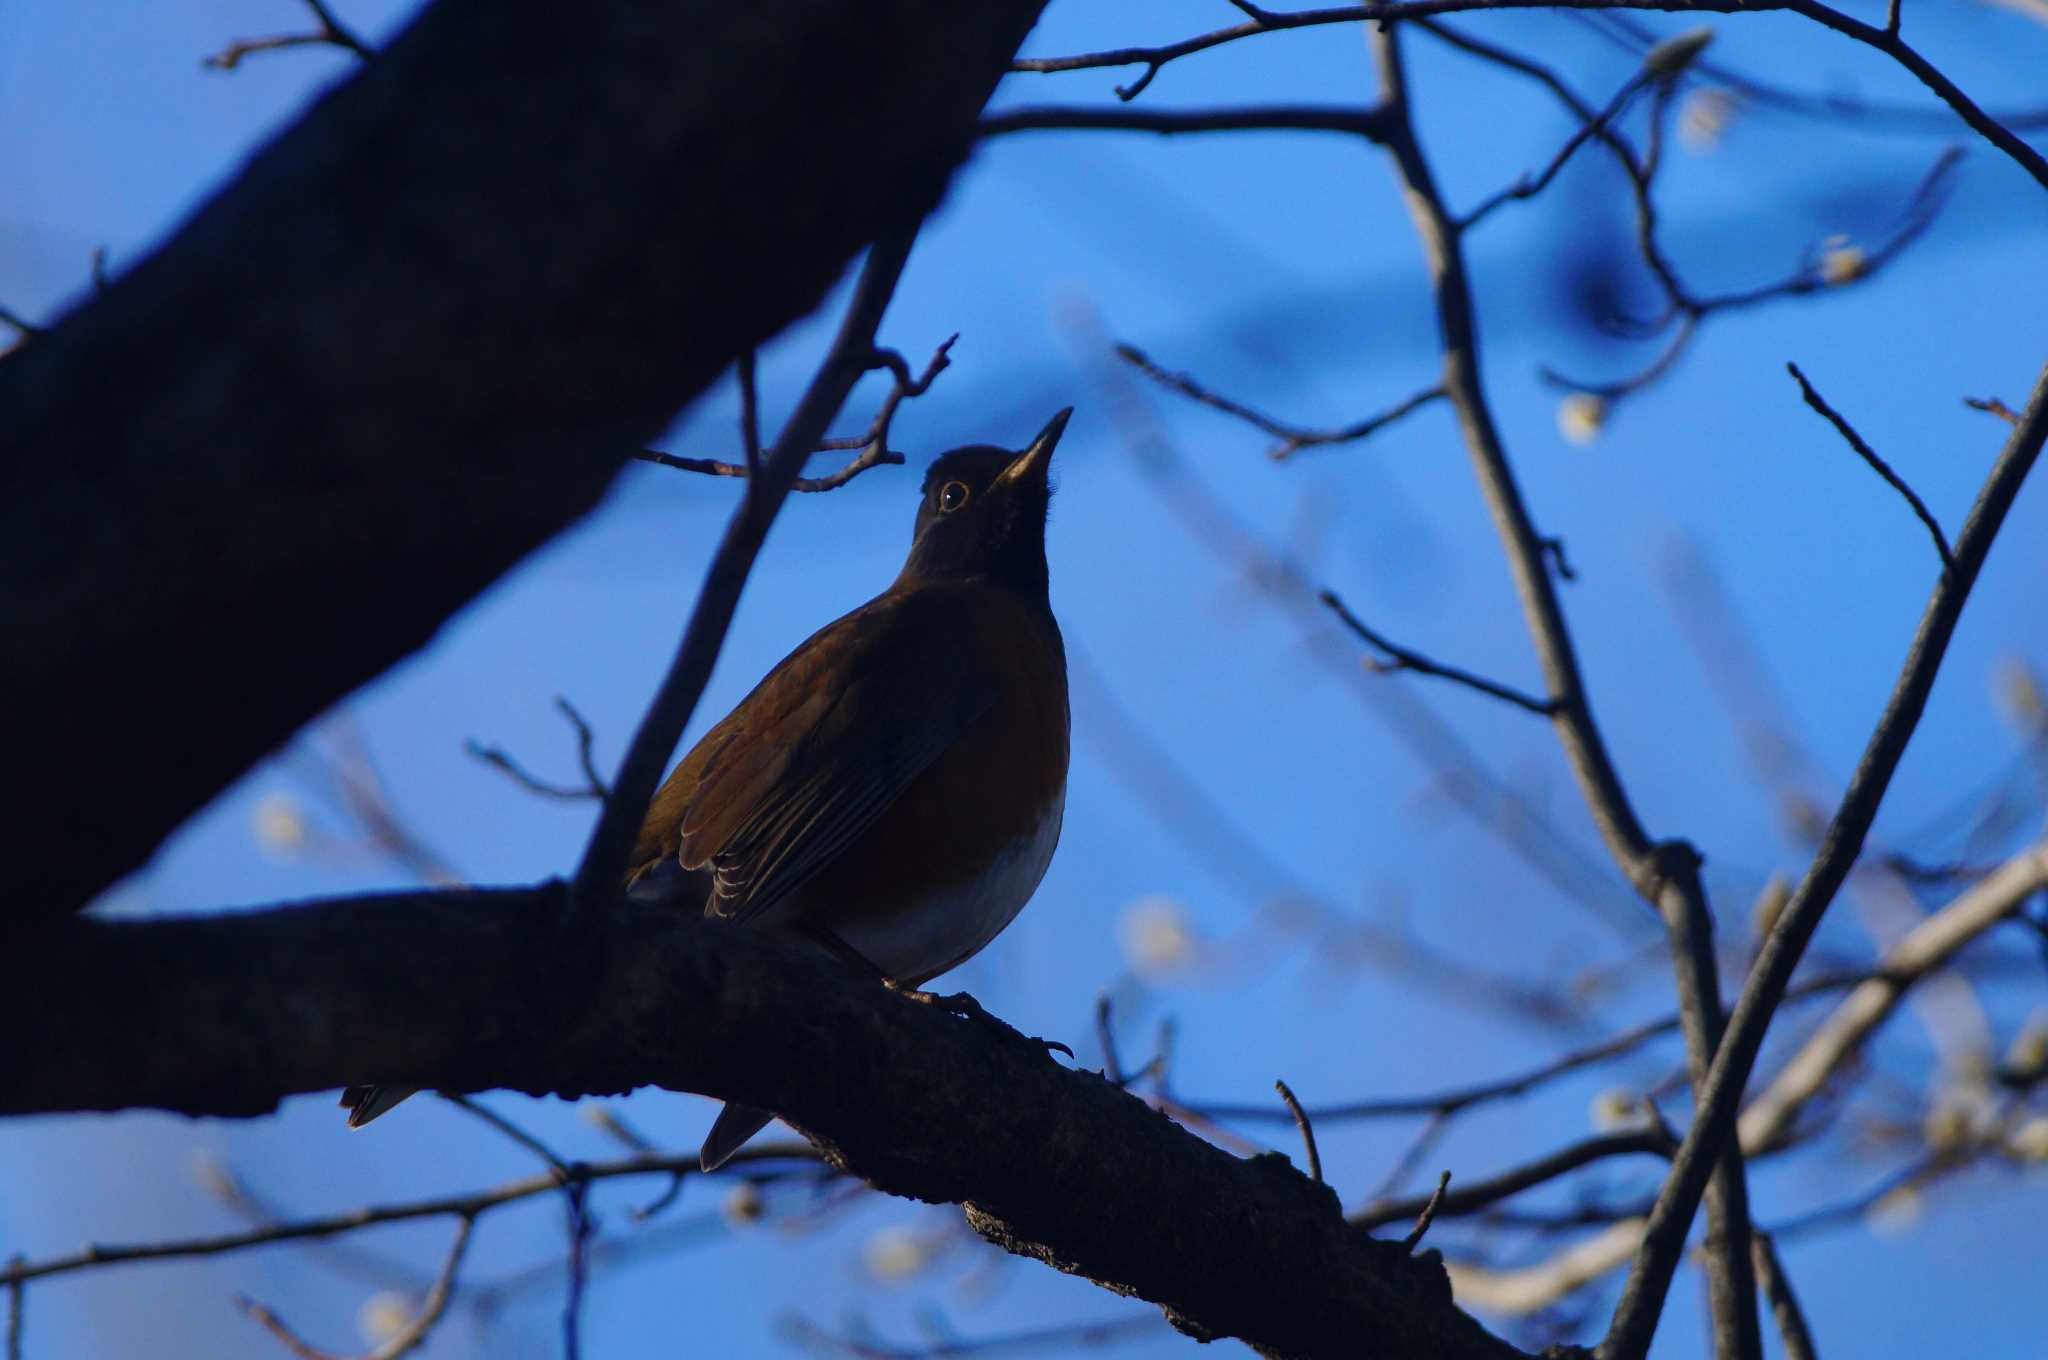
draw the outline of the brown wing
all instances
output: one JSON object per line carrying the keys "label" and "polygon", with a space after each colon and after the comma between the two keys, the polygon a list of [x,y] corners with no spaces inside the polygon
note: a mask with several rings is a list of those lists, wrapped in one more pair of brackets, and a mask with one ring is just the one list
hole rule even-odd
{"label": "brown wing", "polygon": [[996,701],[998,678],[975,672],[968,650],[956,644],[957,602],[935,592],[912,591],[879,598],[821,630],[782,662],[688,754],[657,795],[640,837],[636,878],[672,856],[686,871],[710,867],[714,881],[705,913],[745,921],[770,910],[855,841],[915,778]]}

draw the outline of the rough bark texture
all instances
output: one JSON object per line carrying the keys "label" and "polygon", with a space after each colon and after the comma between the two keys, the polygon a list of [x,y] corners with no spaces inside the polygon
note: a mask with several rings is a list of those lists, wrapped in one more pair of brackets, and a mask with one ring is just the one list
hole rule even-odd
{"label": "rough bark texture", "polygon": [[737,354],[812,308],[859,248],[934,200],[970,145],[976,117],[1043,0],[772,0],[742,5],[666,0],[566,6],[541,0],[437,0],[395,41],[264,149],[166,244],[59,326],[0,362],[0,604],[11,651],[0,693],[0,755],[17,790],[0,821],[0,856],[16,877],[14,917],[66,913],[144,862],[165,834],[303,723],[425,642],[446,617],[597,501],[629,450],[652,436]]}
{"label": "rough bark texture", "polygon": [[843,1168],[892,1194],[965,1205],[975,1229],[1004,1248],[1161,1305],[1176,1325],[1198,1337],[1238,1336],[1269,1355],[1413,1358],[1520,1356],[1455,1307],[1441,1263],[1346,1224],[1335,1195],[1274,1154],[1243,1160],[1195,1137],[1098,1075],[1061,1065],[1035,1041],[907,999],[779,939],[637,908],[606,915],[593,939],[562,939],[563,889],[551,884],[533,890],[404,895],[231,916],[118,923],[78,920],[56,927],[35,960],[0,978],[0,1033],[28,1039],[0,1046],[0,1115],[153,1106],[194,1114],[259,1115],[287,1095],[371,1080],[464,1091],[503,1087],[539,1094],[613,1094],[649,1083],[783,1110]]}

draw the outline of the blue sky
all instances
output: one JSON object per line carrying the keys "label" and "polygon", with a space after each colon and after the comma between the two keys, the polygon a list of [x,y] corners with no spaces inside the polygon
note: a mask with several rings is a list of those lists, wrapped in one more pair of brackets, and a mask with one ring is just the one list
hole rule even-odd
{"label": "blue sky", "polygon": [[[1523,688],[1539,683],[1507,578],[1447,409],[1429,408],[1372,441],[1269,463],[1261,435],[1134,383],[1106,352],[1123,339],[1239,398],[1306,424],[1344,424],[1431,383],[1437,356],[1422,259],[1384,155],[1341,138],[1271,133],[1174,141],[1080,132],[1012,137],[981,149],[919,245],[883,333],[915,360],[956,330],[955,366],[897,424],[912,463],[788,505],[751,582],[692,737],[812,629],[886,585],[907,546],[921,462],[960,442],[1022,443],[1060,405],[1079,409],[1059,456],[1050,546],[1054,602],[1076,660],[1075,755],[1064,842],[1033,906],[956,980],[1026,1031],[1068,1039],[1092,1066],[1094,998],[1116,992],[1132,1058],[1166,1015],[1178,1024],[1174,1083],[1185,1096],[1260,1101],[1282,1076],[1310,1103],[1412,1093],[1508,1072],[1668,1005],[1662,971],[1639,968],[1576,1028],[1552,1028],[1452,999],[1420,969],[1362,960],[1342,929],[1280,930],[1272,900],[1290,890],[1486,972],[1541,984],[1626,957],[1652,935],[1568,900],[1464,817],[1389,723],[1389,687],[1432,710],[1597,866],[1605,863],[1547,727],[1464,691],[1330,666],[1331,634],[1285,609],[1174,515],[1127,445],[1132,410],[1243,523],[1395,639]],[[2004,431],[1961,397],[2024,398],[2047,348],[2038,186],[1978,142],[1932,234],[1873,283],[1714,318],[1673,376],[1621,406],[1590,445],[1563,440],[1540,364],[1601,378],[1638,368],[1652,349],[1598,338],[1572,311],[1571,261],[1627,260],[1623,186],[1591,156],[1533,205],[1509,208],[1470,242],[1494,408],[1541,528],[1564,536],[1580,578],[1563,593],[1600,720],[1646,823],[1701,845],[1724,936],[1738,939],[1761,884],[1804,863],[1688,636],[1673,564],[1709,563],[1830,800],[1870,732],[1934,576],[1932,548],[1907,510],[1800,401],[1783,363],[1795,359],[1955,531]],[[574,749],[550,699],[571,697],[614,762],[672,647],[736,486],[638,466],[594,516],[528,562],[345,709],[411,827],[476,882],[528,881],[572,864],[589,812],[528,796],[463,753],[471,736],[569,779]],[[255,1],[95,10],[49,5],[0,8],[0,302],[42,318],[76,294],[100,245],[118,275],[350,60],[318,50],[255,58],[231,76],[199,68],[227,39],[297,26],[295,6]],[[586,1313],[589,1354],[781,1353],[790,1316],[911,1341],[934,1312],[967,1336],[1144,1311],[1082,1283],[963,1245],[904,1282],[877,1283],[863,1253],[886,1230],[960,1238],[958,1212],[868,1198],[814,1221],[727,1229],[707,1183],[646,1230],[624,1217],[654,1186],[603,1191],[597,1207],[622,1240],[675,1223],[686,1244],[598,1271]],[[0,1125],[0,1253],[223,1230],[236,1220],[194,1181],[195,1159],[213,1159],[297,1214],[491,1183],[530,1171],[531,1158],[461,1113],[425,1100],[356,1135],[321,1096],[249,1124],[138,1115]],[[1786,1255],[1824,1349],[1840,1354],[2031,1353],[2040,1331],[2011,1305],[2037,1287],[2042,1174],[2005,1170],[1947,1182],[1911,1225],[1802,1239]],[[1747,108],[1708,151],[1675,148],[1659,194],[1671,252],[1702,292],[1780,278],[1834,233],[1874,242],[1960,125],[1923,136]],[[318,1342],[347,1350],[369,1286],[311,1252],[271,1251],[53,1281],[31,1291],[29,1356],[281,1354],[227,1303],[238,1292],[270,1302]],[[2019,748],[1993,694],[2001,662],[2048,663],[2039,620],[2048,493],[2033,485],[2013,512],[1877,830],[1941,858],[1915,831],[2010,768]],[[350,831],[320,803],[321,767],[305,741],[248,775],[108,901],[122,913],[253,905],[408,881],[375,855],[265,849],[256,811],[295,798],[335,838]],[[1551,103],[1454,53],[1410,41],[1419,124],[1451,200],[1465,205],[1547,159],[1572,129]],[[1140,101],[1153,107],[1372,97],[1360,35],[1338,26],[1244,43],[1167,67]],[[1712,58],[1793,88],[1936,107],[1884,60],[1785,15],[1716,20]],[[1471,1179],[1584,1135],[1595,1094],[1657,1080],[1670,1047],[1460,1122],[1426,1162]],[[2008,8],[1908,3],[1912,36],[1988,108],[2025,103],[2048,32]],[[1174,37],[1235,18],[1229,6],[1054,4],[1027,50],[1044,55]],[[1635,61],[1569,15],[1491,14],[1464,27],[1548,59],[1597,102],[1631,76]],[[1129,778],[1133,743],[1159,744],[1280,871],[1174,833]],[[1756,1169],[1756,1215],[1773,1223],[1875,1182],[1901,1158],[1841,1145]],[[487,1326],[462,1308],[432,1344],[435,1356],[557,1354],[556,1289],[515,1294]],[[484,1221],[465,1278],[489,1281],[560,1254],[560,1208],[543,1201]],[[1415,1130],[1390,1123],[1324,1130],[1326,1168],[1349,1205],[1366,1199]],[[1122,939],[1133,902],[1165,898],[1198,942],[1190,964],[1136,985]],[[2018,961],[1978,998],[2001,1044],[2044,995],[2022,940],[1993,935],[1982,956]],[[646,1091],[617,1108],[660,1142],[693,1148],[713,1109],[699,1098]],[[996,102],[1108,104],[1127,71],[1012,77]],[[568,1105],[497,1096],[491,1103],[580,1157],[613,1151]],[[762,357],[771,417],[799,391],[829,322],[808,322]],[[734,447],[732,393],[721,387],[682,415],[663,447],[701,455]],[[1877,1069],[1910,1093],[1928,1079],[1928,1031],[1902,1013],[1876,1050]],[[1697,1280],[1681,1275],[1656,1355],[1704,1354]],[[392,1228],[363,1244],[430,1269],[445,1230]],[[1871,938],[1848,900],[1823,925],[1819,947],[1867,959]],[[387,33],[403,8],[349,5],[345,19]],[[1164,1329],[1120,1348],[1137,1357],[1186,1353]],[[1651,1184],[1640,1164],[1598,1173],[1621,1195]]]}

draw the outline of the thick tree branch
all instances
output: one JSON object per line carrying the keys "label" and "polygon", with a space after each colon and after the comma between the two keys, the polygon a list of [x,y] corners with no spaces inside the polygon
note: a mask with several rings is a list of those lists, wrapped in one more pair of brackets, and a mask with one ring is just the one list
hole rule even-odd
{"label": "thick tree branch", "polygon": [[1040,8],[1040,0],[965,5],[909,0],[857,5],[681,3],[588,10],[531,0],[439,0],[251,161],[165,245],[0,364],[0,602],[16,647],[0,696],[7,761],[39,790],[0,827],[19,917],[67,912],[142,863],[169,830],[318,712],[428,640],[444,620],[522,557],[592,507],[623,464],[738,355],[813,307],[861,247],[926,211],[972,143],[978,112]]}
{"label": "thick tree branch", "polygon": [[533,889],[409,894],[230,916],[57,926],[35,964],[0,982],[0,1031],[39,1037],[0,1051],[0,1114],[154,1106],[193,1114],[258,1115],[288,1095],[368,1079],[465,1092],[501,1086],[533,1093],[612,1094],[650,1083],[773,1107],[815,1139],[828,1161],[892,1194],[966,1205],[970,1223],[999,1246],[1161,1305],[1175,1325],[1197,1336],[1237,1336],[1270,1356],[1518,1356],[1453,1307],[1440,1263],[1345,1224],[1334,1192],[1300,1175],[1277,1153],[1243,1160],[1202,1141],[1099,1076],[1058,1066],[1037,1043],[884,990],[833,961],[779,938],[624,905],[590,920],[590,965],[565,968],[558,929],[568,889],[554,882]]}

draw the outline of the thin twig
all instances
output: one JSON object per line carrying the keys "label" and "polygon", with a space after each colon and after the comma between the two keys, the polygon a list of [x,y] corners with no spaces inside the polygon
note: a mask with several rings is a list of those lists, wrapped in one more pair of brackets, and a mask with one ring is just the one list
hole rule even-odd
{"label": "thin twig", "polygon": [[1348,426],[1320,431],[1284,422],[1209,389],[1189,374],[1166,370],[1136,346],[1120,342],[1114,347],[1116,355],[1153,381],[1196,402],[1239,419],[1281,441],[1268,454],[1275,462],[1284,460],[1302,449],[1362,440],[1429,403],[1446,397],[1441,384],[1424,389],[1385,411]]}
{"label": "thin twig", "polygon": [[982,138],[1034,131],[1087,130],[1148,132],[1160,135],[1250,131],[1318,131],[1354,135],[1378,141],[1383,121],[1376,109],[1317,105],[1276,105],[1185,111],[1160,111],[1064,106],[1022,107],[984,116],[977,128]]}
{"label": "thin twig", "polygon": [[1530,1162],[1485,1179],[1461,1185],[1457,1192],[1375,1200],[1347,1218],[1361,1228],[1372,1229],[1415,1217],[1434,1201],[1434,1213],[1450,1217],[1466,1217],[1522,1192],[1598,1162],[1621,1156],[1650,1155],[1668,1158],[1676,1149],[1667,1131],[1647,1127],[1589,1137]]}
{"label": "thin twig", "polygon": [[[359,1360],[396,1360],[419,1347],[444,1314],[474,1226],[474,1215],[463,1215],[459,1220],[457,1231],[436,1280],[423,1301],[420,1312],[398,1332],[361,1356]],[[335,1356],[300,1339],[275,1312],[244,1296],[236,1296],[234,1305],[262,1326],[302,1360],[336,1360]]]}
{"label": "thin twig", "polygon": [[1095,1023],[1099,1044],[1103,1057],[1105,1078],[1113,1084],[1121,1088],[1128,1084],[1116,1046],[1112,1021],[1112,1000],[1106,991],[1098,997],[1095,1009]]}
{"label": "thin twig", "polygon": [[[1802,1310],[1770,1236],[1758,1231],[1751,1239],[1757,1277],[1777,1326],[1787,1360],[1817,1360],[1817,1353]],[[1892,0],[1892,14],[1896,20],[1898,0]]]}
{"label": "thin twig", "polygon": [[[1675,1013],[1620,1032],[1597,1043],[1573,1051],[1553,1061],[1506,1078],[1419,1096],[1379,1099],[1309,1108],[1308,1113],[1321,1124],[1396,1117],[1410,1117],[1457,1112],[1472,1106],[1522,1095],[1550,1081],[1630,1052],[1653,1039],[1677,1032],[1681,1022]],[[1210,1117],[1243,1122],[1281,1123],[1285,1117],[1267,1105],[1188,1101],[1185,1106]],[[1830,974],[1808,980],[1787,992],[1787,1002],[1847,990],[1882,974],[1860,971]]]}
{"label": "thin twig", "polygon": [[1965,405],[1973,409],[1993,415],[2010,425],[2017,425],[2021,416],[2000,399],[1994,398],[1964,398]]}
{"label": "thin twig", "polygon": [[1585,120],[1536,176],[1525,175],[1514,184],[1497,191],[1458,219],[1459,230],[1468,230],[1483,221],[1488,215],[1510,202],[1533,198],[1547,188],[1580,147],[1606,130],[1648,82],[1656,77],[1647,69],[1628,80],[1605,107],[1591,118]]}
{"label": "thin twig", "polygon": [[441,1092],[441,1098],[488,1124],[505,1136],[538,1157],[553,1169],[563,1184],[572,1184],[571,1163],[555,1153],[544,1143],[511,1120],[486,1106],[459,1093]]}
{"label": "thin twig", "polygon": [[[332,1237],[381,1224],[449,1216],[477,1218],[499,1207],[558,1192],[564,1183],[561,1175],[552,1170],[505,1183],[487,1190],[385,1206],[370,1206],[328,1216],[274,1223],[229,1234],[129,1245],[90,1245],[72,1254],[0,1268],[0,1283],[8,1284],[123,1263],[221,1255],[280,1242]],[[696,1151],[687,1154],[638,1156],[614,1162],[570,1164],[569,1179],[576,1184],[650,1175],[701,1175]],[[742,1148],[722,1170],[761,1178],[758,1163],[797,1162],[815,1170],[822,1158],[806,1144],[766,1143]]]}
{"label": "thin twig", "polygon": [[[26,1283],[18,1275],[7,1284],[8,1299],[4,1346],[5,1360],[23,1360]],[[10,1271],[18,1271],[26,1265],[26,1258],[17,1254],[8,1263]]]}
{"label": "thin twig", "polygon": [[745,472],[750,479],[759,475],[762,450],[759,429],[759,415],[755,350],[749,348],[742,353],[735,364],[740,398],[740,424]]}
{"label": "thin twig", "polygon": [[338,19],[324,0],[302,0],[315,18],[317,28],[311,32],[279,35],[254,39],[235,40],[220,52],[202,60],[202,66],[223,71],[233,71],[245,57],[258,53],[310,46],[331,46],[343,49],[366,61],[373,55],[373,49]]}
{"label": "thin twig", "polygon": [[1540,699],[1460,668],[1438,663],[1379,634],[1355,615],[1333,590],[1322,589],[1317,598],[1336,615],[1352,633],[1390,657],[1390,661],[1368,661],[1368,665],[1377,672],[1388,673],[1406,670],[1448,680],[1509,703],[1539,716],[1550,717],[1557,711],[1557,701]]}
{"label": "thin twig", "polygon": [[1920,497],[1870,446],[1844,417],[1817,392],[1796,363],[1787,362],[1787,370],[1798,384],[1806,404],[1829,421],[1858,455],[1888,484],[1904,498],[1929,532],[1945,568],[1954,568],[1954,557],[1947,539],[1939,524]]}
{"label": "thin twig", "polygon": [[1419,1245],[1437,1216],[1452,1178],[1451,1173],[1446,1170],[1441,1172],[1438,1184],[1423,1206],[1412,1229],[1403,1240],[1403,1248],[1411,1254]]}
{"label": "thin twig", "polygon": [[[939,344],[923,371],[913,375],[901,355],[892,350],[871,348],[862,361],[856,379],[872,371],[888,370],[895,382],[866,431],[858,436],[817,439],[813,452],[858,451],[858,455],[833,473],[820,477],[797,477],[790,482],[789,490],[814,494],[838,489],[874,467],[902,465],[905,457],[888,446],[894,419],[903,400],[923,395],[940,373],[950,366],[949,351],[959,338],[957,333]],[[743,479],[749,477],[749,464],[679,456],[644,448],[632,456],[665,467],[707,475]],[[743,382],[743,407],[749,387]]]}
{"label": "thin twig", "polygon": [[[587,1211],[590,1180],[576,1177],[576,1164],[561,1157],[539,1139],[499,1113],[460,1094],[442,1093],[443,1098],[476,1116],[546,1162],[560,1182],[564,1199],[567,1239],[568,1284],[563,1314],[564,1352],[566,1360],[579,1360],[581,1310],[587,1275],[587,1247],[595,1227]],[[681,1177],[676,1175],[670,1184],[679,1192]]]}
{"label": "thin twig", "polygon": [[1374,1202],[1386,1199],[1403,1185],[1414,1171],[1445,1136],[1451,1126],[1452,1114],[1438,1112],[1430,1115],[1410,1140],[1409,1144],[1390,1166],[1371,1193],[1370,1199]]}
{"label": "thin twig", "polygon": [[576,731],[579,763],[586,781],[582,786],[557,784],[540,778],[527,770],[501,748],[484,746],[473,738],[465,740],[465,750],[473,757],[496,768],[529,791],[551,798],[568,801],[601,800],[606,796],[606,789],[594,758],[594,733],[589,723],[565,696],[556,696],[553,702]]}
{"label": "thin twig", "polygon": [[[587,1211],[588,1182],[582,1182],[565,1188],[568,1241],[567,1262],[568,1279],[563,1312],[564,1360],[581,1360],[581,1315],[587,1280],[588,1256],[587,1251],[595,1226]],[[678,1178],[671,1183],[679,1188],[682,1180]]]}
{"label": "thin twig", "polygon": [[[615,894],[628,866],[626,862],[656,786],[702,692],[737,605],[739,595],[774,518],[802,466],[873,359],[875,334],[922,223],[913,221],[872,246],[837,337],[762,466],[762,475],[748,480],[747,493],[734,512],[669,670],[635,733],[576,873],[572,894],[578,910],[590,910]],[[944,346],[928,373],[935,374],[944,356]]]}
{"label": "thin twig", "polygon": [[1304,1145],[1309,1177],[1319,1184],[1324,1182],[1321,1162],[1310,1119],[1288,1085],[1282,1080],[1276,1079],[1274,1085],[1295,1123]]}

